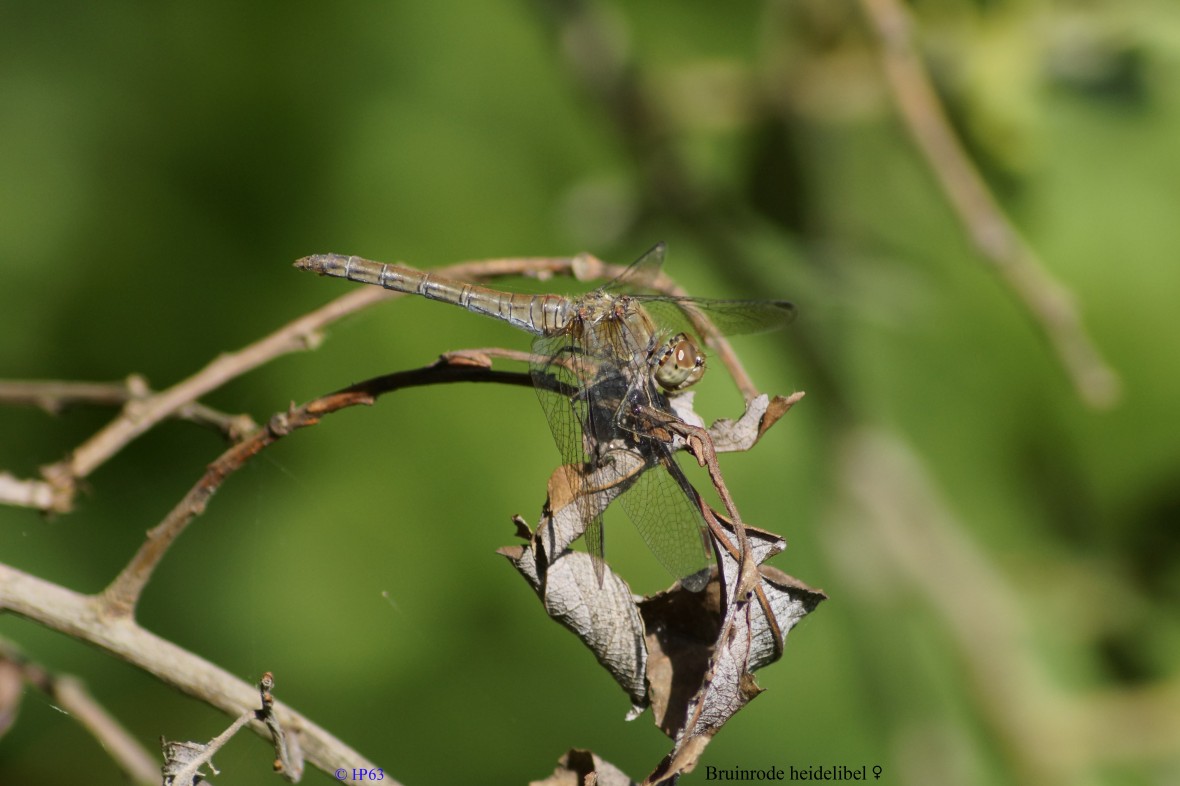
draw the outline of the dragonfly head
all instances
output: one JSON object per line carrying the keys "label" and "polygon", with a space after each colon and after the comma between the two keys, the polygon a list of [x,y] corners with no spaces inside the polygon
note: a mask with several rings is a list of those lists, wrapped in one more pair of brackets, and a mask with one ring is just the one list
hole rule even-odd
{"label": "dragonfly head", "polygon": [[653,378],[661,387],[670,392],[678,391],[691,385],[700,379],[705,370],[705,358],[693,338],[683,332],[676,335],[655,350],[652,356],[655,369]]}

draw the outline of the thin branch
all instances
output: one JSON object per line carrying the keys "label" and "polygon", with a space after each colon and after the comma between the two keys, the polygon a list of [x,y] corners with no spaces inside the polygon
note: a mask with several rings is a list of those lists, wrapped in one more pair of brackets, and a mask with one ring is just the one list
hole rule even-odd
{"label": "thin branch", "polygon": [[122,382],[102,383],[61,381],[48,380],[42,381],[0,380],[0,404],[36,406],[51,414],[58,414],[68,407],[81,404],[88,405],[110,406],[121,405],[134,398],[142,398],[147,391],[147,383],[140,375],[132,375]]}
{"label": "thin branch", "polygon": [[980,254],[1022,304],[1049,341],[1082,400],[1093,408],[1107,408],[1117,403],[1121,393],[1121,382],[1087,335],[1070,291],[1052,276],[1001,209],[957,139],[912,40],[910,18],[899,0],[860,0],[881,44],[880,53],[887,80],[906,126]]}
{"label": "thin branch", "polygon": [[474,364],[486,366],[490,366],[492,358],[496,357],[532,365],[543,363],[545,359],[528,352],[503,348],[473,348],[442,353],[440,360],[450,363],[459,364]]}
{"label": "thin branch", "polygon": [[155,759],[90,693],[81,680],[69,675],[58,674],[26,658],[15,645],[0,638],[0,659],[16,665],[23,680],[50,698],[53,703],[87,730],[111,757],[119,768],[134,782],[150,786],[159,782],[159,768]]}
{"label": "thin branch", "polygon": [[1037,619],[1023,590],[1014,586],[967,534],[969,529],[937,492],[931,474],[907,443],[883,431],[862,430],[849,433],[838,451],[835,467],[841,491],[854,508],[837,516],[841,523],[861,522],[836,536],[838,541],[850,537],[919,594],[941,620],[964,664],[968,687],[973,691],[985,722],[995,730],[1000,750],[1009,757],[1019,782],[1046,784],[1081,784],[1098,768],[1137,757],[1175,758],[1180,738],[1180,671],[1134,689],[1069,691],[1061,687],[1062,681],[1035,652]]}
{"label": "thin branch", "polygon": [[455,382],[493,382],[531,386],[533,382],[527,374],[496,371],[469,355],[453,352],[451,357],[443,359],[431,366],[382,376],[353,385],[273,416],[268,423],[246,439],[230,448],[211,464],[201,478],[158,525],[148,532],[146,540],[128,564],[102,594],[106,612],[118,616],[132,616],[141,593],[168,549],[205,507],[227,478],[264,449],[295,430],[314,425],[324,416],[348,407],[373,404],[380,395],[404,388]]}
{"label": "thin branch", "polygon": [[[133,401],[141,401],[155,395],[144,377],[133,373],[123,382],[103,383],[50,380],[0,380],[0,405],[17,405],[36,406],[55,416],[71,407],[82,405],[99,406],[121,406]],[[243,414],[233,415],[222,412],[194,401],[181,407],[174,413],[175,417],[215,428],[231,440],[237,440],[244,434],[253,431],[257,426],[249,416]]]}
{"label": "thin branch", "polygon": [[331,322],[381,299],[383,294],[354,291],[286,325],[263,339],[236,352],[220,355],[196,374],[155,395],[126,407],[121,415],[77,448],[63,461],[43,468],[43,475],[54,488],[53,512],[67,512],[72,506],[78,480],[84,478],[130,442],[179,409],[229,381],[281,355],[307,348],[316,343],[316,331]]}

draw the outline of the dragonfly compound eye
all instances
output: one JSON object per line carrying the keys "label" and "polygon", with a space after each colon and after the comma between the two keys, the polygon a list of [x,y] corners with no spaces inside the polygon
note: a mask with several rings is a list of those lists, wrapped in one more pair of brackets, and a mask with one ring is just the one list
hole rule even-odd
{"label": "dragonfly compound eye", "polygon": [[656,368],[654,375],[656,382],[667,391],[675,391],[688,387],[700,379],[705,370],[705,358],[693,339],[683,332],[675,336],[658,349],[654,356]]}

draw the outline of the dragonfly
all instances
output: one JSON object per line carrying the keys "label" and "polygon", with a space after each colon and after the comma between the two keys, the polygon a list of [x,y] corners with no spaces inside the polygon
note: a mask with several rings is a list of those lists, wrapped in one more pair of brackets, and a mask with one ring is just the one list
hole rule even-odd
{"label": "dragonfly", "polygon": [[693,315],[704,315],[719,334],[753,333],[790,323],[797,311],[791,303],[779,300],[733,300],[680,297],[657,293],[654,286],[666,255],[666,245],[660,242],[605,285],[581,296],[517,294],[450,279],[408,267],[337,254],[310,255],[295,262],[297,268],[463,307],[474,313],[502,320],[535,336],[529,370],[563,462],[567,496],[576,506],[601,586],[605,560],[604,505],[593,491],[609,487],[656,558],[687,589],[698,592],[708,583],[713,555],[699,498],[673,455],[678,446],[666,425],[677,417],[671,400],[703,377],[707,366]]}

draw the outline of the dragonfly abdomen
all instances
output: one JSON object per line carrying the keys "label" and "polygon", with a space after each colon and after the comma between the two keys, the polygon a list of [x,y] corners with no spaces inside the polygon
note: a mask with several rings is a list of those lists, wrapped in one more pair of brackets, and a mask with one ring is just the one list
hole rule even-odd
{"label": "dragonfly abdomen", "polygon": [[295,266],[320,274],[378,286],[394,291],[419,295],[428,299],[460,306],[472,312],[500,319],[520,329],[539,335],[551,335],[564,329],[570,318],[570,302],[568,298],[555,294],[539,295],[512,294],[453,280],[403,266],[377,262],[359,257],[334,254],[322,254],[301,258]]}
{"label": "dragonfly abdomen", "polygon": [[569,299],[558,295],[529,295],[508,293],[439,277],[426,273],[420,273],[421,279],[416,292],[426,298],[458,305],[471,312],[500,319],[520,329],[539,335],[548,335],[560,331],[568,321]]}

